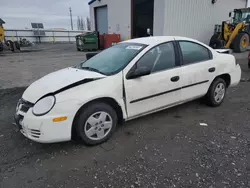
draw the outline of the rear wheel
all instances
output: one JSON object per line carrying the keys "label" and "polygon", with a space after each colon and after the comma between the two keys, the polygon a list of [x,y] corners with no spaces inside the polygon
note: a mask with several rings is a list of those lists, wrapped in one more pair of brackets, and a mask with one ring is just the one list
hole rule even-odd
{"label": "rear wheel", "polygon": [[76,131],[78,138],[88,145],[95,145],[100,144],[108,140],[116,129],[117,121],[117,115],[115,111],[112,107],[105,103],[93,103],[87,107],[82,110],[76,121]]}
{"label": "rear wheel", "polygon": [[223,101],[225,97],[226,93],[226,82],[221,78],[216,78],[211,85],[207,94],[206,97],[207,104],[211,106],[216,107],[222,104]]}
{"label": "rear wheel", "polygon": [[249,45],[249,35],[246,33],[239,33],[235,38],[233,42],[233,46],[232,44],[234,52],[242,52],[246,51]]}
{"label": "rear wheel", "polygon": [[0,52],[3,51],[4,47],[2,42],[0,42]]}
{"label": "rear wheel", "polygon": [[211,37],[210,41],[209,46],[213,48],[214,49],[220,49],[224,47],[223,44],[223,42],[217,37],[219,37],[218,34],[215,34]]}
{"label": "rear wheel", "polygon": [[9,49],[13,52],[15,50],[14,45],[14,43],[10,40],[8,40],[7,43],[9,47]]}

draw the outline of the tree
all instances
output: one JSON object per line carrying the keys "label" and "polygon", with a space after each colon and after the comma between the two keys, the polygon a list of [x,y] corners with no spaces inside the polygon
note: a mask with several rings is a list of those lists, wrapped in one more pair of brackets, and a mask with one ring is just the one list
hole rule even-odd
{"label": "tree", "polygon": [[85,30],[85,22],[81,16],[80,22],[81,24],[81,30]]}
{"label": "tree", "polygon": [[77,29],[80,30],[81,30],[80,27],[81,22],[80,24],[80,18],[81,17],[77,16]]}
{"label": "tree", "polygon": [[91,30],[91,26],[89,17],[87,17],[87,30],[90,31]]}
{"label": "tree", "polygon": [[85,26],[86,26],[85,22],[82,17],[79,17],[78,15],[77,20],[77,26],[78,30],[85,30]]}

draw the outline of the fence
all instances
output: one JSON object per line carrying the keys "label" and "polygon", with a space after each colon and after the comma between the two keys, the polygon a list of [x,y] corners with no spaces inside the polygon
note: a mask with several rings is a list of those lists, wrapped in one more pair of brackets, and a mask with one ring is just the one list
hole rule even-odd
{"label": "fence", "polygon": [[6,40],[18,40],[21,38],[25,38],[30,41],[33,42],[40,43],[45,43],[49,42],[53,43],[62,42],[70,42],[68,43],[74,42],[76,41],[75,37],[76,35],[84,33],[86,31],[70,31],[64,30],[66,31],[54,30],[42,30],[45,31],[45,36],[35,36],[34,34],[34,30],[29,30],[11,29],[5,29],[5,36]]}

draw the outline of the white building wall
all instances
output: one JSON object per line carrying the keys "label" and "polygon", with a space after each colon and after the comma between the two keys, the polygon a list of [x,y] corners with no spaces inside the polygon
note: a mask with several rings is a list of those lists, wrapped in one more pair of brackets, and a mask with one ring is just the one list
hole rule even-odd
{"label": "white building wall", "polygon": [[155,0],[154,3],[154,21],[153,30],[154,36],[162,36],[164,33],[164,27],[165,11],[165,0]]}
{"label": "white building wall", "polygon": [[131,1],[129,0],[103,0],[101,1],[96,1],[92,3],[89,7],[90,7],[91,30],[95,30],[95,23],[94,8],[97,7],[107,5],[108,13],[108,24],[109,34],[116,33],[121,35],[121,39],[124,40],[131,37]]}
{"label": "white building wall", "polygon": [[228,20],[229,12],[236,8],[244,8],[246,5],[246,0],[219,0],[214,4],[211,3],[212,0],[165,0],[165,13],[164,30],[163,35],[176,35],[190,37],[199,40],[208,44],[210,39],[213,34],[214,30],[214,24],[221,24],[223,20]]}

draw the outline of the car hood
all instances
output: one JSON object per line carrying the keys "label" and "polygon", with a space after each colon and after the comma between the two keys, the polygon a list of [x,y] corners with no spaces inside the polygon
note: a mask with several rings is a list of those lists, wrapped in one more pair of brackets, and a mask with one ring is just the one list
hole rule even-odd
{"label": "car hood", "polygon": [[107,76],[102,75],[102,74],[91,71],[83,70],[75,68],[66,68],[49,74],[36,81],[33,83],[27,88],[23,94],[23,99],[28,101],[32,103],[34,103],[42,97],[46,95],[46,94],[53,93],[57,92],[62,89],[76,83],[82,83],[79,81],[82,81],[90,79],[96,79],[105,77]]}

